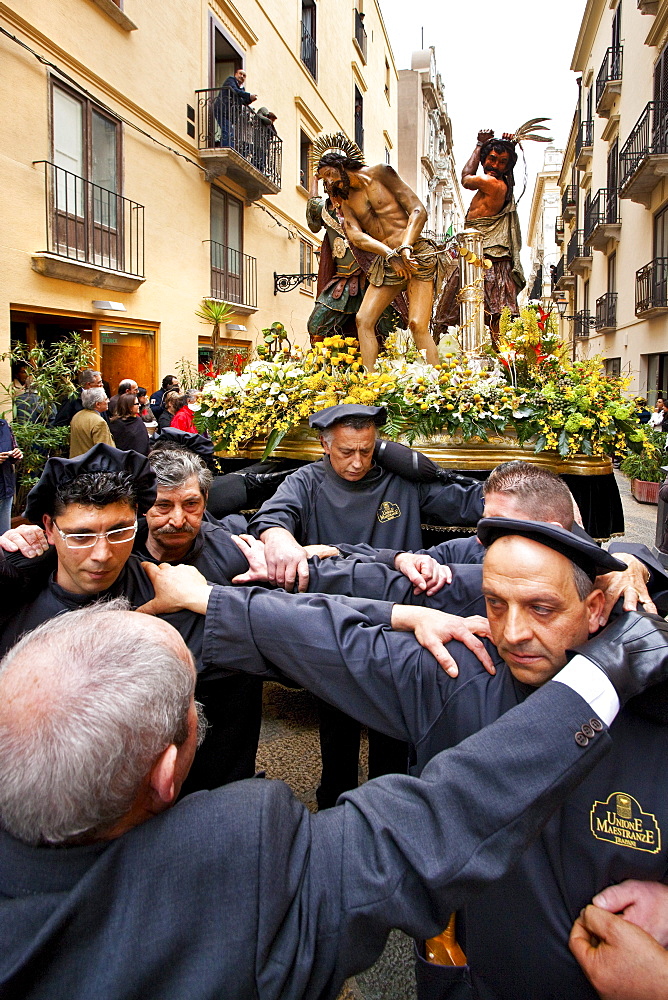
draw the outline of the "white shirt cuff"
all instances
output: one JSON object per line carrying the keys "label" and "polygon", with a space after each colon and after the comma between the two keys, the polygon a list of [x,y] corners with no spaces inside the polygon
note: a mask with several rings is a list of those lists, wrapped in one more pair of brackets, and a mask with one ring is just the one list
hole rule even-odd
{"label": "white shirt cuff", "polygon": [[609,727],[620,710],[620,702],[614,687],[603,671],[583,655],[578,654],[552,679],[567,685],[589,703],[595,714]]}

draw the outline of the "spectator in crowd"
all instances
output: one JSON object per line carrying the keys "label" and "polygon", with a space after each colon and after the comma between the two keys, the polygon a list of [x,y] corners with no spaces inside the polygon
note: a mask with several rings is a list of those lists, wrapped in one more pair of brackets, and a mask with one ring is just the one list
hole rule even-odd
{"label": "spectator in crowd", "polygon": [[247,107],[256,100],[257,95],[248,93],[244,86],[246,78],[246,71],[239,67],[234,74],[226,78],[216,99],[214,107],[216,120],[221,130],[220,138],[216,144],[226,147],[244,143],[245,128],[241,129],[241,135],[235,135],[235,125],[243,125],[239,118],[239,109]]}
{"label": "spectator in crowd", "polygon": [[270,172],[272,161],[272,140],[279,137],[274,124],[277,118],[276,114],[265,107],[261,107],[256,113],[254,134],[252,162],[260,172],[266,174]]}
{"label": "spectator in crowd", "polygon": [[27,363],[23,361],[12,362],[11,368],[12,384],[12,391],[14,395],[19,395],[28,391],[32,377]]}
{"label": "spectator in crowd", "polygon": [[15,463],[23,457],[22,452],[17,446],[11,427],[5,419],[0,418],[0,533],[7,531],[11,525],[11,513],[13,500],[15,492]]}
{"label": "spectator in crowd", "polygon": [[[77,392],[67,398],[61,405],[54,419],[54,426],[59,427],[70,426],[75,413],[79,412],[82,408],[81,394],[85,390],[93,388],[104,388],[100,371],[86,369],[81,372],[78,379],[79,388]],[[108,395],[106,391],[104,395]]]}
{"label": "spectator in crowd", "polygon": [[661,430],[664,418],[664,401],[660,396],[656,402],[654,409],[649,418],[649,426],[655,430]]}
{"label": "spectator in crowd", "polygon": [[136,397],[138,389],[138,385],[136,381],[132,379],[123,379],[119,384],[117,394],[111,397],[109,401],[109,407],[108,412],[110,420],[114,416],[119,398],[124,394],[131,394]]}
{"label": "spectator in crowd", "polygon": [[636,414],[638,419],[641,424],[647,424],[650,420],[651,414],[647,407],[647,399],[643,397],[637,396],[634,401],[636,406]]}
{"label": "spectator in crowd", "polygon": [[198,428],[195,426],[193,418],[195,413],[201,409],[200,398],[201,394],[198,390],[190,389],[182,396],[177,401],[175,405],[175,414],[169,426],[192,433],[199,433]]}
{"label": "spectator in crowd", "polygon": [[74,458],[86,452],[94,445],[101,442],[112,446],[114,442],[108,425],[102,414],[106,412],[108,407],[108,399],[102,386],[82,390],[81,397],[81,408],[74,414],[70,426],[70,446],[69,457]]}
{"label": "spectator in crowd", "polygon": [[170,390],[175,390],[178,392],[180,388],[176,375],[166,375],[162,381],[161,388],[150,397],[150,405],[157,420],[163,411],[163,398],[165,393]]}
{"label": "spectator in crowd", "polygon": [[139,415],[139,405],[136,395],[126,392],[119,397],[116,411],[110,422],[110,427],[114,445],[119,449],[124,451],[133,450],[144,456],[148,455],[149,447],[149,436],[144,422]]}
{"label": "spectator in crowd", "polygon": [[137,396],[140,408],[140,417],[144,422],[149,435],[152,435],[158,426],[157,421],[150,406],[147,394],[147,390],[142,387],[138,388]]}
{"label": "spectator in crowd", "polygon": [[171,426],[171,422],[177,411],[178,402],[182,398],[178,390],[168,390],[162,398],[162,411],[158,417],[158,431]]}

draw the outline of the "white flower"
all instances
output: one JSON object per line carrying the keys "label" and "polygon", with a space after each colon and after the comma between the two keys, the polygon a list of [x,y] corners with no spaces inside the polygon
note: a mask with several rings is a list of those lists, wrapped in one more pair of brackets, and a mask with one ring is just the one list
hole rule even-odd
{"label": "white flower", "polygon": [[288,403],[289,399],[287,395],[285,393],[281,393],[277,398],[279,402],[283,403],[284,404]]}

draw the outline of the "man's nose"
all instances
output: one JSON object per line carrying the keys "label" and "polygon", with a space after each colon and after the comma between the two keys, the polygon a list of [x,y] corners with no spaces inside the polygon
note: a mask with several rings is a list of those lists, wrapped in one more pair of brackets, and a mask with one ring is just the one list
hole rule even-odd
{"label": "man's nose", "polygon": [[518,644],[531,638],[532,634],[529,620],[526,613],[523,609],[510,607],[507,611],[504,624],[504,637],[507,643],[512,644]]}
{"label": "man's nose", "polygon": [[108,539],[104,536],[97,538],[96,542],[91,551],[91,557],[96,561],[105,562],[111,557],[112,553],[111,545]]}
{"label": "man's nose", "polygon": [[185,511],[180,506],[175,506],[170,513],[169,522],[173,527],[183,527],[186,520]]}

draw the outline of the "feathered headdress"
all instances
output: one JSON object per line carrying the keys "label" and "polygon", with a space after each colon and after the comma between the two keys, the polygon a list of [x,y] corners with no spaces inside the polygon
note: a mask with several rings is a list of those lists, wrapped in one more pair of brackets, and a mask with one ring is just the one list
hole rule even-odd
{"label": "feathered headdress", "polygon": [[534,132],[541,131],[548,131],[547,127],[541,123],[551,120],[549,118],[539,117],[527,121],[517,129],[510,139],[511,142],[521,145],[523,141],[528,141],[549,142],[553,141],[552,137],[538,135]]}
{"label": "feathered headdress", "polygon": [[361,166],[365,165],[364,155],[358,145],[342,132],[319,135],[311,145],[311,158],[314,165],[328,152],[339,152],[349,159],[357,162]]}

